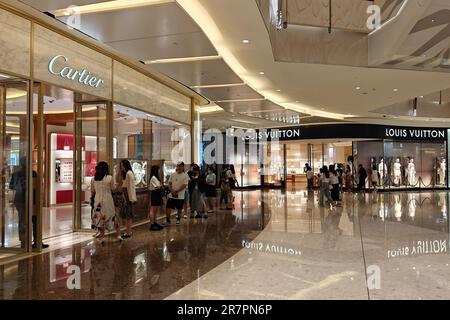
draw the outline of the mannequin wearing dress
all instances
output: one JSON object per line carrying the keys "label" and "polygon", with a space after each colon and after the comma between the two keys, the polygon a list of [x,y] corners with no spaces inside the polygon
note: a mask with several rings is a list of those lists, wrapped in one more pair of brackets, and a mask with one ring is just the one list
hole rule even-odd
{"label": "mannequin wearing dress", "polygon": [[384,164],[384,159],[381,159],[379,164],[378,167],[378,172],[380,176],[380,185],[384,185],[385,181],[385,177],[387,173],[387,167],[385,163]]}
{"label": "mannequin wearing dress", "polygon": [[446,171],[446,161],[447,160],[443,159],[440,164],[438,172],[439,176],[439,181],[440,185],[445,185]]}
{"label": "mannequin wearing dress", "polygon": [[414,161],[414,159],[410,159],[407,169],[408,173],[408,183],[410,186],[414,186],[416,183],[416,171]]}
{"label": "mannequin wearing dress", "polygon": [[401,168],[400,159],[397,158],[394,164],[393,169],[394,179],[394,183],[395,185],[399,185],[401,180]]}
{"label": "mannequin wearing dress", "polygon": [[374,158],[372,161],[371,167],[372,171],[372,186],[375,187],[379,185],[379,179],[377,167],[375,160]]}

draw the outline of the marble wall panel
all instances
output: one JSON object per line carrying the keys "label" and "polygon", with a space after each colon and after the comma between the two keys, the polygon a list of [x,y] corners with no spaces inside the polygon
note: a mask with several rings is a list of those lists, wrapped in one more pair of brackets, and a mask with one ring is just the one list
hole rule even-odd
{"label": "marble wall panel", "polygon": [[7,11],[0,9],[0,70],[26,76],[30,76],[30,52],[31,22],[25,19],[15,15]]}
{"label": "marble wall panel", "polygon": [[190,110],[190,98],[187,97],[121,63],[115,61],[114,66],[114,102],[137,108],[150,113],[186,124],[190,124],[191,119]]}

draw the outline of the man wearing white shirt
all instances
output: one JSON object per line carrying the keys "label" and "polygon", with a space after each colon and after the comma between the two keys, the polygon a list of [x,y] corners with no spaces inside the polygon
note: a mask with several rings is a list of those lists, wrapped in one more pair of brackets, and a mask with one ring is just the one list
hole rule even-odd
{"label": "man wearing white shirt", "polygon": [[185,191],[188,185],[189,181],[189,177],[184,171],[184,162],[177,163],[176,172],[171,175],[168,182],[169,184],[169,191],[170,191],[166,207],[166,224],[170,225],[171,221],[170,219],[171,211],[175,209],[177,210],[177,219],[176,224],[180,226],[181,220],[181,215],[184,204]]}

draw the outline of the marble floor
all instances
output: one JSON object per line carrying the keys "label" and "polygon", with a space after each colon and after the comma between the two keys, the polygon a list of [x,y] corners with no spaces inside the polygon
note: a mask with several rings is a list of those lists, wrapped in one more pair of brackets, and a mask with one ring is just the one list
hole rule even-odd
{"label": "marble floor", "polygon": [[[59,206],[44,208],[42,213],[43,217],[42,221],[43,225],[43,238],[46,242],[50,241],[49,239],[72,233],[73,229],[73,206],[66,205],[64,206]],[[8,204],[5,211],[5,241],[4,248],[20,248],[19,231],[19,223],[17,211],[12,204]],[[89,229],[91,224],[91,211],[89,206],[82,206],[82,228]]]}
{"label": "marble floor", "polygon": [[[111,238],[103,245],[90,239],[74,244],[53,244],[49,252],[0,267],[0,299],[353,299],[450,299],[449,223],[448,216],[449,193],[444,191],[412,193],[408,192],[376,193],[344,193],[342,203],[332,209],[318,207],[318,193],[299,189],[291,189],[285,192],[279,190],[235,192],[235,210],[218,210],[206,220],[184,220],[181,226],[171,226],[158,233],[150,233],[147,226],[137,227],[131,240],[120,243]],[[68,268],[74,264],[81,269],[81,290],[71,290],[67,288]]]}

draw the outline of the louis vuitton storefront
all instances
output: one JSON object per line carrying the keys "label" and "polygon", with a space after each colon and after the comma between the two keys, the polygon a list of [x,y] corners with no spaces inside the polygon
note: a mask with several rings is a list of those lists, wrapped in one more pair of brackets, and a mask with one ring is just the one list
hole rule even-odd
{"label": "louis vuitton storefront", "polygon": [[247,181],[251,181],[253,186],[263,185],[273,187],[277,187],[291,183],[295,185],[306,187],[306,164],[312,167],[313,173],[317,175],[323,166],[334,165],[344,171],[349,168],[353,174],[355,186],[358,178],[357,171],[360,164],[367,170],[366,188],[376,188],[380,191],[418,189],[445,189],[449,187],[448,175],[449,173],[448,128],[405,127],[367,124],[343,123],[341,124],[313,125],[268,129],[249,134],[246,138],[249,144],[256,143],[263,147],[253,149],[263,153],[253,157],[259,159],[259,164],[242,161],[238,177],[247,175],[242,186]]}
{"label": "louis vuitton storefront", "polygon": [[25,11],[20,11],[1,3],[0,8],[0,115],[0,164],[2,168],[0,192],[0,261],[5,262],[20,255],[41,250],[43,239],[90,229],[89,189],[95,166],[100,161],[107,161],[112,169],[120,159],[129,159],[135,172],[138,201],[136,208],[136,223],[147,219],[147,183],[150,165],[155,164],[161,165],[161,175],[166,176],[172,171],[175,161],[191,161],[193,146],[190,133],[195,115],[195,106],[207,103],[204,98],[169,78],[146,69],[113,52],[108,48],[45,17],[37,18]]}

